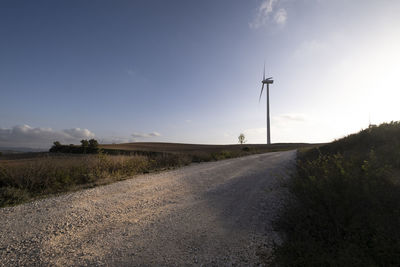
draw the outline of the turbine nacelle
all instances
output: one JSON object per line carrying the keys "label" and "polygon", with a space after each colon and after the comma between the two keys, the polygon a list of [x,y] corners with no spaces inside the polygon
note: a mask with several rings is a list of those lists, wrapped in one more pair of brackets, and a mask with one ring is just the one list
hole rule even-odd
{"label": "turbine nacelle", "polygon": [[262,80],[262,84],[273,84],[273,81],[271,76],[270,78],[269,78]]}
{"label": "turbine nacelle", "polygon": [[273,80],[272,80],[273,78],[272,77],[266,78],[265,77],[265,64],[264,67],[264,71],[263,78],[261,82],[262,82],[262,86],[260,94],[259,100],[260,102],[261,98],[264,88],[264,86],[266,83],[268,87],[269,84],[273,84]]}

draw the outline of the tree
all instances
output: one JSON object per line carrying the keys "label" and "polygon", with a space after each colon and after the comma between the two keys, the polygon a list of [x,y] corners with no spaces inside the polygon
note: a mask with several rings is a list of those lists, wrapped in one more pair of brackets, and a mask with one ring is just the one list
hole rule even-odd
{"label": "tree", "polygon": [[80,141],[81,143],[82,153],[85,154],[86,154],[89,146],[89,142],[86,140],[82,140]]}
{"label": "tree", "polygon": [[244,144],[246,142],[245,137],[246,136],[242,133],[238,136],[238,140],[240,144]]}
{"label": "tree", "polygon": [[60,147],[61,145],[62,144],[58,141],[55,141],[53,144],[55,145],[53,146]]}
{"label": "tree", "polygon": [[99,151],[99,147],[98,147],[99,145],[97,141],[98,140],[92,139],[90,139],[89,142],[89,146],[88,146],[90,154],[91,153],[98,153]]}
{"label": "tree", "polygon": [[60,152],[62,147],[61,143],[59,141],[55,141],[49,151],[52,152]]}
{"label": "tree", "polygon": [[54,145],[50,148],[50,152],[71,153],[80,154],[84,154],[89,153],[96,154],[101,152],[101,150],[97,141],[97,140],[93,139],[87,140],[84,139],[79,142],[81,142],[81,146],[76,145],[72,144],[67,145],[63,145],[59,142],[58,141],[54,142]]}

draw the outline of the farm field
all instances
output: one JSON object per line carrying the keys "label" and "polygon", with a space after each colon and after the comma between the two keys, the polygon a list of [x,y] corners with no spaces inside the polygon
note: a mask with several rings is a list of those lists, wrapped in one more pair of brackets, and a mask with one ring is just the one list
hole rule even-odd
{"label": "farm field", "polygon": [[140,142],[136,143],[110,144],[99,145],[101,148],[106,149],[114,150],[137,151],[163,152],[166,153],[193,153],[229,151],[243,151],[244,148],[247,148],[252,151],[261,152],[266,152],[281,151],[295,149],[302,147],[309,147],[314,146],[317,144],[297,143],[281,143],[266,145],[268,144],[248,144],[214,145],[193,144],[177,143],[148,142],[147,142]]}

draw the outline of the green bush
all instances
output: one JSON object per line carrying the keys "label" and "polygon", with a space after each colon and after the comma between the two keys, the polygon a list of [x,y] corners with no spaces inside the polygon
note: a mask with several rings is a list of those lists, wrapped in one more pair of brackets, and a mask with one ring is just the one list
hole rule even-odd
{"label": "green bush", "polygon": [[243,146],[242,151],[249,152],[250,152],[251,149],[250,148],[246,146],[247,147],[244,147]]}
{"label": "green bush", "polygon": [[218,152],[212,153],[212,158],[215,160],[229,159],[230,158],[237,157],[239,153],[235,153],[232,151],[222,151]]}
{"label": "green bush", "polygon": [[196,152],[191,154],[192,162],[200,163],[201,162],[208,162],[213,160],[212,155],[210,153],[204,152]]}
{"label": "green bush", "polygon": [[28,191],[27,193],[27,190],[14,187],[10,187],[6,186],[8,187],[0,187],[0,207],[4,206],[13,205],[26,201],[30,198],[30,195]]}
{"label": "green bush", "polygon": [[390,123],[368,129],[334,142],[319,149],[313,149],[299,156],[297,167],[297,173],[290,187],[294,199],[287,207],[283,215],[277,223],[278,228],[286,233],[286,239],[283,245],[275,249],[275,263],[284,266],[400,266],[400,212],[399,159],[400,123]]}

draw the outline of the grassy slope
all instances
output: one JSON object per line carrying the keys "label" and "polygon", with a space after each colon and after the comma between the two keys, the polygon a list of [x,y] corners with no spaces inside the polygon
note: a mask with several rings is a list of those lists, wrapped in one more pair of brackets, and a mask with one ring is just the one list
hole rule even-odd
{"label": "grassy slope", "polygon": [[290,188],[296,199],[287,208],[283,216],[277,224],[278,228],[286,232],[287,238],[284,244],[276,249],[276,264],[282,266],[400,266],[400,122],[393,122],[372,127],[329,144],[303,153],[299,153],[298,167],[298,175],[294,178]]}

